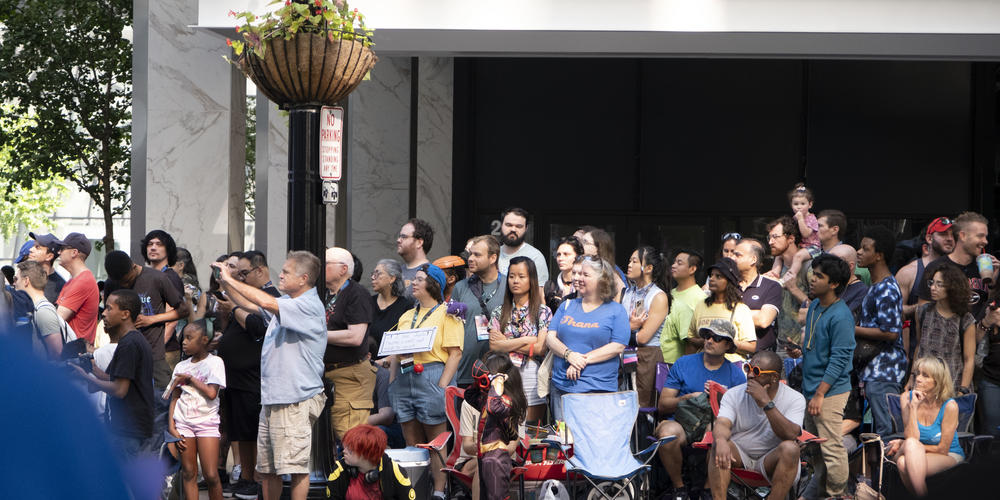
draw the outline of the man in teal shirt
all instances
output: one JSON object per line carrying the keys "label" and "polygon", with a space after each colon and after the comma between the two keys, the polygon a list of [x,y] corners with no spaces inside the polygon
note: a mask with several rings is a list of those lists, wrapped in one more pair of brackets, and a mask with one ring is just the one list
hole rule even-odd
{"label": "man in teal shirt", "polygon": [[850,278],[850,268],[844,260],[827,253],[813,259],[810,289],[815,299],[811,302],[807,314],[801,349],[790,350],[789,354],[794,357],[801,355],[803,376],[802,391],[808,402],[805,424],[806,429],[827,440],[821,444],[822,460],[813,464],[818,478],[825,478],[826,497],[836,497],[845,494],[848,476],[848,457],[842,442],[841,431],[845,405],[851,388],[850,373],[854,347],[854,317],[847,305],[839,298]]}

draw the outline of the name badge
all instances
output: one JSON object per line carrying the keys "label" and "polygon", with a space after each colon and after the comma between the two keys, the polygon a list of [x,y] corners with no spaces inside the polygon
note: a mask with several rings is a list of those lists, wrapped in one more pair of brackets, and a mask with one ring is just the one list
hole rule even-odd
{"label": "name badge", "polygon": [[485,315],[476,315],[474,319],[475,321],[477,332],[477,337],[479,341],[489,340],[489,330],[488,328],[489,322]]}

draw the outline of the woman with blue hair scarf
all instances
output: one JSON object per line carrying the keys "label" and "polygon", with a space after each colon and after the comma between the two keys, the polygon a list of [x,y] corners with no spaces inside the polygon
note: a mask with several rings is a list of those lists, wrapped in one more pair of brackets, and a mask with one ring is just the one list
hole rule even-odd
{"label": "woman with blue hair scarf", "polygon": [[[462,353],[464,338],[464,327],[462,321],[443,299],[443,291],[446,285],[446,276],[440,268],[431,264],[425,264],[420,267],[411,283],[415,307],[403,314],[395,329],[404,330],[433,327],[437,329],[433,345],[429,351],[391,356],[389,396],[393,408],[401,424],[407,447],[428,442],[447,429],[447,420],[445,409],[445,389],[454,380]],[[435,453],[431,455],[435,497],[444,497],[446,475],[440,470],[443,466]]]}

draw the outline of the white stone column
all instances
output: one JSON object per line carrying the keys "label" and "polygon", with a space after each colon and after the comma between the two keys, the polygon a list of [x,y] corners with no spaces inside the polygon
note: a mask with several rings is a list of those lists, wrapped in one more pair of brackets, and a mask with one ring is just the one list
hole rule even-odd
{"label": "white stone column", "polygon": [[277,284],[277,278],[287,250],[287,234],[288,142],[288,120],[275,104],[258,91],[256,113],[256,180],[255,249],[264,252],[267,258],[273,281]]}
{"label": "white stone column", "polygon": [[172,234],[178,245],[189,249],[201,275],[202,286],[207,286],[208,265],[220,254],[242,248],[243,222],[244,117],[245,89],[242,75],[221,58],[229,52],[222,36],[188,27],[197,23],[198,0],[163,2],[135,0],[137,17],[136,36],[146,39],[135,47],[146,52],[136,55],[138,79],[146,88],[136,90],[145,100],[137,99],[135,113],[144,121],[134,125],[134,143],[145,146],[145,155],[133,155],[133,171],[140,170],[146,176],[132,190],[145,190],[132,198],[144,203],[133,219],[133,235],[159,228]]}
{"label": "white stone column", "polygon": [[363,82],[349,97],[347,124],[348,130],[348,162],[345,166],[351,178],[351,192],[341,192],[342,202],[337,209],[348,209],[351,220],[350,250],[362,260],[368,275],[380,258],[396,258],[396,236],[402,224],[408,219],[410,155],[410,104],[411,81],[410,58],[379,58],[369,81]]}

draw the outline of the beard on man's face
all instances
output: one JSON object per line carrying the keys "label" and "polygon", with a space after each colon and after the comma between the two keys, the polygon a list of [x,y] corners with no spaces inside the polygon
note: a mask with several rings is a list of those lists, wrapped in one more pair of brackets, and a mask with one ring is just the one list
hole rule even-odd
{"label": "beard on man's face", "polygon": [[523,234],[519,236],[515,231],[511,231],[504,235],[504,244],[508,246],[515,247],[520,246],[523,242],[525,238]]}

